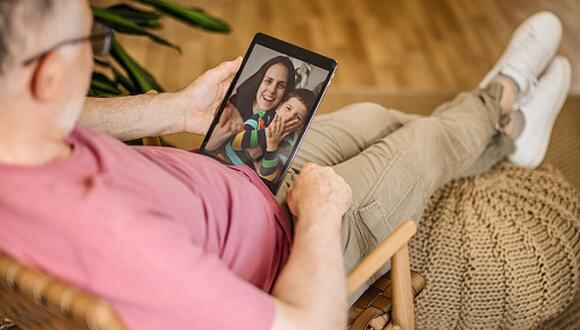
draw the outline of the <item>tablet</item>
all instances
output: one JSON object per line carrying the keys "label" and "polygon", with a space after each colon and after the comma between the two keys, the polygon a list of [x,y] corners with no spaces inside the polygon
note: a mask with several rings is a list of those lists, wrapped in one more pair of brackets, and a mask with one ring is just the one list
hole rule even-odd
{"label": "tablet", "polygon": [[257,173],[274,194],[276,194],[301,144],[303,138],[335,73],[337,63],[332,59],[264,34],[258,33],[254,38],[245,56],[241,67],[234,79],[207,133],[200,149],[201,153],[216,159],[227,165],[248,166]]}

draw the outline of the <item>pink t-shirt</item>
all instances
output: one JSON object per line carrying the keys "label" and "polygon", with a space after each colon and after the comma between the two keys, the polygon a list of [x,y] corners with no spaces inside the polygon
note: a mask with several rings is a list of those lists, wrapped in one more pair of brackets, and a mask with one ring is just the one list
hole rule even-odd
{"label": "pink t-shirt", "polygon": [[272,194],[252,171],[244,167],[227,167],[205,156],[173,149],[152,147],[128,147],[115,139],[78,127],[68,139],[75,149],[67,159],[39,167],[0,166],[0,250],[27,264],[42,270],[102,297],[113,305],[126,325],[133,329],[270,329],[274,314],[273,300],[269,294],[274,281],[287,259],[291,242],[289,222]]}

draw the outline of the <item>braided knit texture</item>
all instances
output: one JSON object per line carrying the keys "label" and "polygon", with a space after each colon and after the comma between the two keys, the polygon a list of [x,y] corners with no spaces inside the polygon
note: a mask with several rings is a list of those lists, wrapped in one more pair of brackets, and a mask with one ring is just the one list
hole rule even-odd
{"label": "braided knit texture", "polygon": [[[558,324],[570,329],[580,329],[579,301],[580,269],[580,194],[551,166],[528,170],[503,162],[487,174],[453,181],[439,190],[432,196],[415,236],[410,245],[413,269],[426,277],[427,286],[416,302],[416,320],[418,329],[528,329],[544,327],[549,328]],[[556,317],[551,326],[546,326],[546,321]]]}

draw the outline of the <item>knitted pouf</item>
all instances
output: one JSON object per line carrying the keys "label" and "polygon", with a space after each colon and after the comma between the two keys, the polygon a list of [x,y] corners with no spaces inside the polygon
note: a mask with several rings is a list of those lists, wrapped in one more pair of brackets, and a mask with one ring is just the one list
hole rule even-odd
{"label": "knitted pouf", "polygon": [[545,326],[544,322],[557,316],[562,317],[564,310],[574,302],[568,320],[561,321],[575,327],[580,316],[575,315],[580,282],[580,195],[554,168],[546,167],[531,171],[516,167],[508,163],[502,163],[485,175],[453,181],[435,193],[431,199],[411,245],[412,268],[426,277],[427,286],[416,302],[417,329],[527,329]]}

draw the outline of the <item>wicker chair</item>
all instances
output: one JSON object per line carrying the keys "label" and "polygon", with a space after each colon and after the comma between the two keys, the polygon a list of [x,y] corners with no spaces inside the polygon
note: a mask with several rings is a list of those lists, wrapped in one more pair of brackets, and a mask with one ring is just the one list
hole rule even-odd
{"label": "wicker chair", "polygon": [[[24,329],[31,330],[62,329],[121,330],[125,328],[109,304],[102,300],[42,273],[24,266],[6,255],[0,253],[0,317],[6,317],[0,320],[0,329]],[[416,275],[411,279],[408,249],[408,242],[417,230],[415,224],[410,220],[405,222],[386,240],[367,256],[355,270],[349,274],[348,281],[349,294],[353,294],[374,274],[384,265],[386,261],[392,258],[392,269],[389,277],[381,277],[370,290],[384,290],[384,295],[389,297],[389,305],[381,304],[382,312],[392,309],[384,328],[414,329],[413,288],[417,286]],[[369,308],[377,309],[368,298]],[[358,316],[366,307],[355,310]],[[358,328],[360,322],[349,326]],[[385,301],[380,298],[376,301]],[[381,297],[382,292],[377,293]]]}
{"label": "wicker chair", "polygon": [[0,320],[0,329],[28,329],[32,330],[63,329],[120,330],[125,328],[120,321],[111,307],[104,301],[52,278],[38,271],[29,268],[22,265],[6,255],[0,254],[0,317],[6,317]]}

